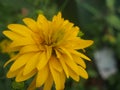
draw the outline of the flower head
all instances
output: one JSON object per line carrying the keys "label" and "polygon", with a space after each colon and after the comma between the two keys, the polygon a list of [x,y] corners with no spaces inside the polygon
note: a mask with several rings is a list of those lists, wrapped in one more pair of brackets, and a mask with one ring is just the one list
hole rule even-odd
{"label": "flower head", "polygon": [[89,58],[80,52],[76,51],[85,48],[89,46],[94,42],[90,40],[84,40],[79,37],[77,37],[78,31],[79,33],[79,28],[72,23],[67,20],[65,20],[61,17],[61,13],[58,13],[58,15],[54,16],[52,20],[50,21],[46,19],[43,15],[39,15],[36,22],[32,18],[27,18],[23,19],[23,20],[26,25],[16,24],[11,24],[7,27],[11,30],[7,30],[2,33],[12,40],[12,42],[10,46],[13,51],[19,51],[17,55],[9,60],[10,61],[6,62],[5,66],[9,63],[13,61],[14,62],[10,68],[10,69],[7,74],[7,77],[10,78],[17,77],[14,79],[18,82],[24,81],[34,76],[34,78],[31,84],[28,88],[28,90],[32,90],[37,87],[42,87],[40,86],[44,85],[43,90],[51,90],[51,88],[53,84],[54,83],[57,90],[63,90],[66,79],[67,78],[71,77],[74,81],[79,81],[80,77],[82,77],[86,79],[88,78],[88,74],[85,70],[86,66],[83,60],[83,59],[90,60]]}

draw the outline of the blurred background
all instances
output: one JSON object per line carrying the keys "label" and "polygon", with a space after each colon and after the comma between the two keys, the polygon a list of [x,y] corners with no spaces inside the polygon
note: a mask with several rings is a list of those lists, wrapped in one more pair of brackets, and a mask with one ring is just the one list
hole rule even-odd
{"label": "blurred background", "polygon": [[[11,53],[7,48],[10,42],[2,33],[2,31],[7,29],[7,25],[11,23],[22,23],[23,25],[22,19],[25,17],[30,17],[36,19],[39,13],[40,14],[44,14],[49,20],[53,17],[52,16],[56,14],[60,11],[62,12],[64,19],[68,19],[76,25],[80,27],[81,31],[85,34],[81,34],[77,35],[80,36],[85,39],[90,39],[94,40],[94,44],[91,47],[87,48],[85,54],[89,56],[92,60],[91,62],[85,61],[87,65],[87,71],[89,75],[89,79],[88,80],[80,79],[80,82],[76,82],[71,79],[67,80],[65,90],[120,90],[120,37],[120,0],[0,0],[0,90],[28,90],[25,88],[27,88],[29,84],[29,80],[25,82],[18,83],[13,80],[15,79],[8,79],[6,78],[6,74],[9,69],[9,67],[3,68],[4,63],[11,57],[15,54]],[[53,89],[54,90],[54,86]]]}

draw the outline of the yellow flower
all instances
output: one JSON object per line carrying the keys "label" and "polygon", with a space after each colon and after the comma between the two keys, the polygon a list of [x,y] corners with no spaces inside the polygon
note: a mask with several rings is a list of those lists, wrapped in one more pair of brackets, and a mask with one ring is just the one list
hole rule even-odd
{"label": "yellow flower", "polygon": [[1,41],[0,44],[0,48],[2,53],[6,53],[11,57],[15,56],[15,53],[13,51],[12,53],[10,49],[9,48],[9,44],[12,42],[9,40],[5,39]]}
{"label": "yellow flower", "polygon": [[50,21],[46,19],[43,15],[39,15],[36,22],[32,18],[27,18],[23,19],[23,20],[26,25],[16,24],[12,24],[8,25],[9,30],[3,31],[4,35],[5,35],[12,40],[12,42],[10,46],[11,47],[13,51],[19,51],[19,52],[16,56],[12,58],[7,62],[6,62],[5,66],[9,63],[13,61],[15,61],[14,62],[11,67],[7,74],[7,77],[10,78],[17,77],[14,79],[18,82],[24,81],[34,76],[33,80],[28,88],[28,90],[33,90],[37,87],[42,87],[40,86],[44,85],[43,90],[50,90],[54,82],[56,89],[57,90],[63,90],[66,79],[67,78],[71,77],[74,81],[79,81],[80,77],[80,76],[86,79],[88,78],[88,74],[85,70],[86,66],[84,61],[82,60],[85,59],[90,61],[90,59],[89,58],[80,52],[76,51],[85,48],[89,46],[94,42],[90,40],[84,40],[79,37],[77,37],[78,31],[79,33],[79,28],[72,23],[67,20],[65,20],[61,17],[61,13],[58,13],[58,15],[54,16],[52,20]]}
{"label": "yellow flower", "polygon": [[10,51],[8,47],[11,42],[10,40],[6,40],[6,39],[0,42],[0,44],[1,52],[4,53],[9,53]]}

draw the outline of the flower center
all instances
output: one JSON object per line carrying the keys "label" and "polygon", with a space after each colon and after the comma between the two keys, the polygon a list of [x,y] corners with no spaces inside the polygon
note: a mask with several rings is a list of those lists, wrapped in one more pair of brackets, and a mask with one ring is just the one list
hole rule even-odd
{"label": "flower center", "polygon": [[65,34],[63,30],[60,30],[54,33],[53,34],[51,37],[51,41],[50,41],[52,46],[57,46],[58,45],[63,41],[64,35]]}

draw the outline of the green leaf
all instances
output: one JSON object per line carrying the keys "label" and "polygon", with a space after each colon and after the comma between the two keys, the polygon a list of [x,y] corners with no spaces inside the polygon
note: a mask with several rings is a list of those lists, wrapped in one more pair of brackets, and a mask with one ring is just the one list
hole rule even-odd
{"label": "green leaf", "polygon": [[114,11],[114,5],[116,0],[106,0],[106,4],[109,9],[113,11]]}
{"label": "green leaf", "polygon": [[79,31],[78,36],[79,37],[81,37],[85,34],[83,32]]}
{"label": "green leaf", "polygon": [[[81,0],[76,0],[76,3],[86,10],[92,14],[96,16],[100,16],[101,15],[99,10],[98,10],[94,7],[91,5],[87,3],[82,3]],[[79,7],[79,6],[78,5],[78,7]]]}
{"label": "green leaf", "polygon": [[13,81],[12,84],[12,88],[16,90],[17,89],[21,90],[22,89],[24,88],[24,82],[17,82]]}
{"label": "green leaf", "polygon": [[109,15],[106,17],[106,19],[107,23],[111,25],[113,27],[119,30],[120,30],[120,18],[117,16],[113,14]]}

